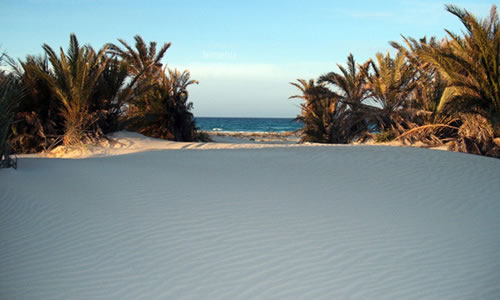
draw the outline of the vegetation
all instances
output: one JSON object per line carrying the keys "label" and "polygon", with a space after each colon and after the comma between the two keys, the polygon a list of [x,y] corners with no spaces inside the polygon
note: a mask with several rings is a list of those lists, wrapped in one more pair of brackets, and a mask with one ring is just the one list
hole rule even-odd
{"label": "vegetation", "polygon": [[[299,79],[291,84],[299,89],[301,94],[289,97],[302,99],[301,114],[296,118],[304,123],[301,135],[301,142],[348,143],[372,138],[377,142],[396,140],[403,143],[421,143],[429,147],[446,145],[450,150],[500,157],[500,23],[496,7],[492,6],[489,16],[481,20],[467,11],[448,4],[446,10],[460,19],[465,29],[461,36],[446,30],[447,37],[439,41],[435,37],[418,39],[403,36],[403,44],[391,42],[396,55],[377,53],[374,59],[358,64],[350,53],[345,66],[338,65],[339,72],[330,72],[310,81]],[[89,45],[81,45],[72,33],[68,49],[56,51],[48,45],[43,45],[44,56],[29,56],[18,64],[9,59],[13,73],[0,72],[0,160],[7,160],[9,146],[21,153],[37,152],[61,145],[73,145],[101,139],[108,133],[125,128],[153,137],[179,141],[208,140],[207,136],[198,132],[191,112],[193,105],[189,98],[188,87],[199,82],[191,79],[190,72],[167,68],[162,61],[171,44],[166,43],[159,47],[156,42],[147,43],[138,35],[134,37],[134,46],[119,38],[119,45],[109,43],[97,51]],[[2,54],[0,61],[5,61],[6,56]]]}
{"label": "vegetation", "polygon": [[90,110],[91,102],[95,93],[95,89],[103,71],[107,66],[107,60],[104,56],[107,47],[105,47],[96,53],[90,46],[84,46],[80,47],[76,36],[72,34],[70,37],[70,44],[66,55],[61,48],[59,57],[51,47],[45,44],[43,46],[49,61],[52,68],[47,72],[36,68],[35,73],[46,82],[50,90],[61,103],[61,111],[60,113],[64,120],[64,133],[63,144],[68,145],[76,144],[95,137],[91,135],[96,135],[100,134],[100,128],[93,128],[97,121],[97,116],[96,112]]}
{"label": "vegetation", "polygon": [[[2,120],[2,134],[6,136],[15,151],[22,153],[37,152],[50,149],[59,145],[72,145],[96,141],[103,138],[108,133],[125,128],[155,137],[181,141],[191,141],[205,136],[198,134],[191,111],[193,106],[188,100],[188,86],[198,82],[190,79],[189,71],[182,72],[163,68],[161,61],[171,43],[166,44],[157,52],[155,42],[151,42],[148,47],[140,36],[135,37],[135,50],[122,40],[119,40],[124,49],[109,43],[97,51],[89,45],[81,45],[75,35],[71,33],[69,46],[66,53],[62,48],[57,52],[48,45],[43,45],[44,56],[29,56],[17,64],[11,60],[10,64],[14,71],[8,76],[2,73],[2,117],[10,116],[8,120]],[[18,97],[4,96],[15,92]]]}
{"label": "vegetation", "polygon": [[349,54],[347,61],[347,69],[340,65],[338,66],[340,73],[331,72],[320,77],[319,82],[327,84],[333,88],[332,92],[338,100],[342,113],[336,118],[337,124],[336,128],[340,128],[341,137],[336,141],[340,143],[349,143],[367,131],[368,127],[366,116],[373,110],[372,106],[366,105],[365,102],[369,95],[369,91],[366,87],[367,80],[365,73],[369,66],[368,62],[361,66],[357,66],[353,55]]}
{"label": "vegetation", "polygon": [[[8,133],[13,120],[17,104],[21,96],[22,90],[19,86],[14,77],[8,75],[4,72],[0,70],[0,168],[13,166],[10,156],[10,146],[7,140]],[[0,54],[0,67],[3,61],[7,58],[6,54]]]}
{"label": "vegetation", "polygon": [[[338,105],[340,100],[326,88],[324,84],[318,84],[312,79],[307,81],[298,78],[298,83],[290,83],[299,89],[303,94],[289,97],[291,98],[299,98],[304,100],[305,102],[301,104],[302,114],[296,118],[304,123],[303,133],[301,142],[321,142],[325,143],[332,142],[338,142],[339,135],[341,134],[339,129],[335,127],[339,122],[335,122],[335,118],[339,119],[340,110]],[[337,132],[337,136],[333,135]]]}
{"label": "vegetation", "polygon": [[379,143],[395,139],[404,143],[420,142],[428,146],[447,145],[450,150],[500,157],[500,24],[496,6],[492,6],[489,17],[480,20],[467,11],[448,4],[446,10],[459,18],[466,29],[462,36],[446,31],[448,37],[439,42],[434,38],[418,39],[403,37],[406,47],[394,42],[390,43],[397,51],[395,57],[378,53],[375,60],[370,60],[361,65],[355,64],[352,54],[347,59],[347,69],[339,65],[340,73],[331,72],[319,77],[318,84],[313,80],[307,81],[300,79],[294,85],[301,91],[301,95],[292,97],[304,99],[301,115],[296,118],[305,122],[301,140],[328,143],[347,143],[371,136]]}
{"label": "vegetation", "polygon": [[123,40],[118,39],[124,48],[113,44],[109,44],[110,53],[119,57],[126,63],[132,84],[128,88],[129,100],[127,110],[129,127],[143,134],[154,137],[178,141],[191,141],[197,139],[197,133],[192,111],[193,104],[187,101],[189,96],[187,89],[189,85],[198,83],[198,81],[190,79],[190,73],[186,71],[171,70],[161,64],[161,60],[170,46],[170,43],[164,44],[157,53],[157,45],[154,41],[148,46],[140,36],[135,36],[135,50]]}
{"label": "vegetation", "polygon": [[377,104],[379,108],[373,112],[372,117],[379,130],[390,131],[399,133],[404,132],[407,127],[405,123],[408,105],[410,96],[414,88],[415,80],[414,69],[407,62],[403,53],[399,52],[393,60],[388,52],[385,56],[380,53],[376,54],[377,64],[370,60],[371,72],[364,71],[367,79],[367,87],[370,98]]}

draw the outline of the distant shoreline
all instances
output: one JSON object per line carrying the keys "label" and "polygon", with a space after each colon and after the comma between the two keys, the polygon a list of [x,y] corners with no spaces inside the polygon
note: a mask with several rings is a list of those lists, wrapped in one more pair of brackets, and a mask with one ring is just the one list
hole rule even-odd
{"label": "distant shoreline", "polygon": [[267,132],[255,131],[251,132],[245,131],[201,131],[209,135],[212,140],[217,143],[265,143],[288,144],[297,144],[300,138],[298,132],[294,131],[272,132]]}
{"label": "distant shoreline", "polygon": [[[286,144],[290,145],[295,144],[299,144],[300,140],[300,135],[298,131],[274,132],[246,132],[238,131],[240,132],[222,131],[201,131],[209,135],[209,136],[214,143],[246,144]],[[424,148],[438,150],[448,150],[446,145],[444,145],[433,147],[429,147],[422,143],[417,142],[410,144],[399,141],[380,142],[376,142],[372,139],[362,142],[355,142],[347,144],[336,144],[339,145],[347,145],[384,146],[403,147]],[[325,145],[333,145],[331,144],[322,144]]]}

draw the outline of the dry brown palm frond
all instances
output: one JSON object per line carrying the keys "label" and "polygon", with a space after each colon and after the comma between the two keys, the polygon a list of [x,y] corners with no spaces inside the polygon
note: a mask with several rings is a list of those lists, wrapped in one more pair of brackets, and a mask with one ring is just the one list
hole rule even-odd
{"label": "dry brown palm frond", "polygon": [[439,131],[445,129],[450,129],[455,131],[460,128],[446,124],[428,124],[416,127],[415,127],[403,133],[395,138],[395,140],[399,140],[404,143],[408,143],[412,144],[416,142],[421,142],[428,146],[437,146],[443,144],[443,139],[438,137]]}
{"label": "dry brown palm frond", "polygon": [[496,144],[493,127],[487,118],[479,114],[473,114],[469,113],[460,115],[462,123],[458,131],[458,137],[449,144],[449,149],[455,151],[495,157],[500,157],[500,146]]}
{"label": "dry brown palm frond", "polygon": [[494,138],[494,134],[493,129],[489,121],[484,117],[478,114],[463,114],[460,118],[464,121],[458,132],[461,137],[470,138],[484,143],[488,143],[492,142]]}
{"label": "dry brown palm frond", "polygon": [[395,138],[405,144],[414,144],[418,142],[430,147],[440,146],[452,139],[457,137],[459,119],[454,117],[443,115],[433,115],[424,119],[428,120],[423,124],[419,124],[406,121],[407,129],[402,132]]}

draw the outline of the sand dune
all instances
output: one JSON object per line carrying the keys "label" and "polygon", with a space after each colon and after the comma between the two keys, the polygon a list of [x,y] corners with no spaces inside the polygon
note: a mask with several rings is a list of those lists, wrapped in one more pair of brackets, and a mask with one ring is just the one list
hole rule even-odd
{"label": "sand dune", "polygon": [[141,147],[148,150],[193,148],[170,142],[153,145],[154,141],[146,138],[141,143],[132,138],[138,153],[116,156],[121,151],[93,152],[97,157],[77,160],[21,157],[18,170],[0,170],[0,299],[414,299],[500,299],[500,160],[458,153],[410,148],[359,146],[347,147],[277,146],[258,149],[210,149],[214,144],[196,147],[204,149],[139,152]]}
{"label": "sand dune", "polygon": [[[217,142],[208,143],[196,142],[175,142],[147,137],[133,132],[121,131],[110,135],[110,140],[101,143],[97,145],[88,145],[73,147],[69,147],[61,146],[47,153],[35,156],[41,156],[63,158],[81,158],[98,157],[120,155],[147,151],[164,150],[201,149],[252,149],[276,147],[300,147],[306,145],[293,144],[252,142],[244,143],[244,139],[231,138],[226,140],[220,137]],[[333,145],[316,144],[313,146],[331,146]]]}

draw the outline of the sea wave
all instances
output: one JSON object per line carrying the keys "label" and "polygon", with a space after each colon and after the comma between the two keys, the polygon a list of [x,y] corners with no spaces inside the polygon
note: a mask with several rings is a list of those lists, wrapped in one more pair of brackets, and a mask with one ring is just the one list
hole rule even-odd
{"label": "sea wave", "polygon": [[303,125],[302,123],[295,121],[291,118],[226,118],[204,117],[199,117],[195,119],[196,121],[196,126],[205,131],[215,131],[222,132],[220,131],[233,132],[286,132],[299,130]]}

